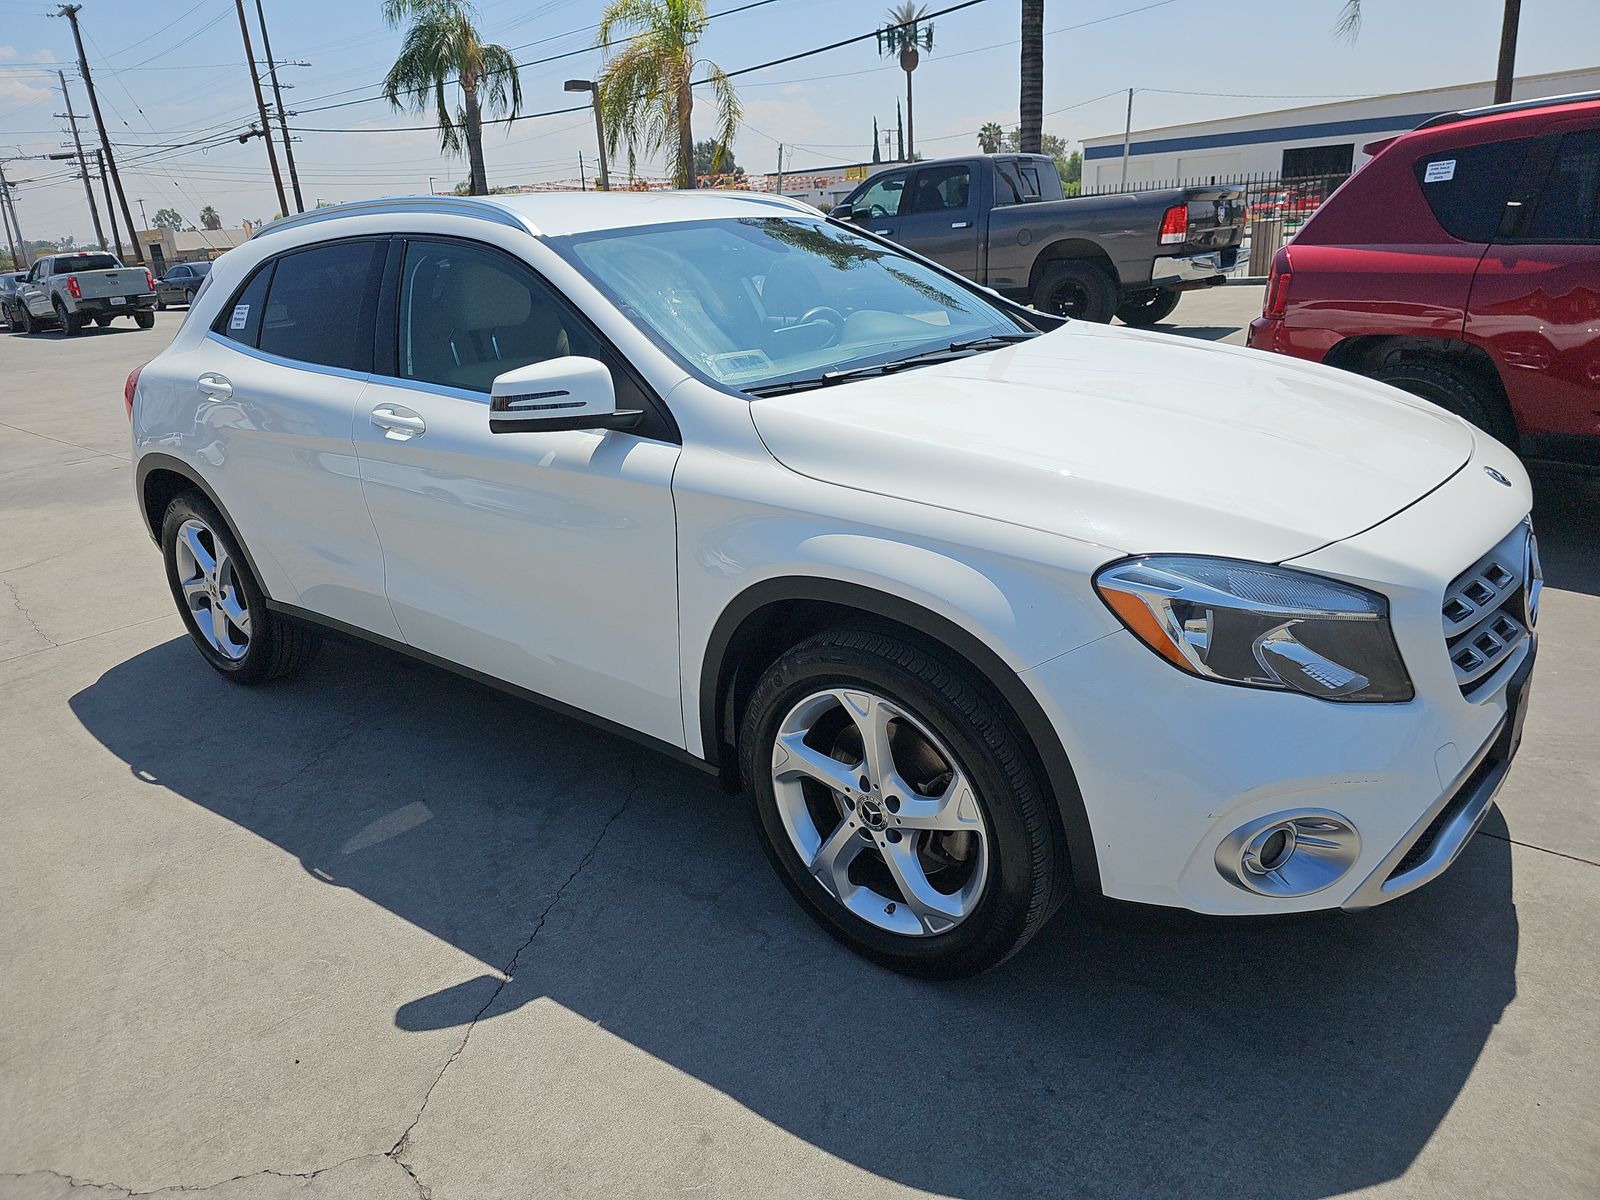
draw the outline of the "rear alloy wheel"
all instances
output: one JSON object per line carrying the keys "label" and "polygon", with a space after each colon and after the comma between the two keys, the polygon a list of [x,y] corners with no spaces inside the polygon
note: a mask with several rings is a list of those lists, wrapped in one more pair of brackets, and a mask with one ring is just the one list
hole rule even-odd
{"label": "rear alloy wheel", "polygon": [[63,302],[58,299],[53,304],[58,325],[63,336],[74,336],[82,330],[82,318],[71,313],[67,310]]}
{"label": "rear alloy wheel", "polygon": [[1175,309],[1181,297],[1181,292],[1171,288],[1159,288],[1124,294],[1116,310],[1116,316],[1127,325],[1137,327],[1149,327],[1163,320]]}
{"label": "rear alloy wheel", "polygon": [[1369,378],[1388,384],[1439,406],[1471,423],[1513,449],[1518,445],[1518,436],[1514,423],[1500,396],[1472,372],[1445,361],[1416,359],[1383,366],[1369,373]]}
{"label": "rear alloy wheel", "polygon": [[1063,261],[1047,266],[1034,290],[1032,307],[1047,314],[1098,323],[1109,323],[1117,305],[1117,288],[1105,270],[1090,261]]}
{"label": "rear alloy wheel", "polygon": [[170,503],[162,526],[162,546],[170,588],[186,627],[208,664],[234,682],[253,684],[290,674],[307,664],[320,646],[320,632],[268,610],[263,594],[235,540],[212,505],[195,493],[184,493]]}
{"label": "rear alloy wheel", "polygon": [[1066,865],[1045,809],[1045,794],[1009,726],[979,687],[914,644],[887,633],[864,629],[830,631],[801,643],[768,669],[749,700],[740,744],[766,851],[796,898],[827,931],[860,954],[895,970],[926,977],[953,978],[976,974],[1004,960],[1036,933],[1057,903]]}

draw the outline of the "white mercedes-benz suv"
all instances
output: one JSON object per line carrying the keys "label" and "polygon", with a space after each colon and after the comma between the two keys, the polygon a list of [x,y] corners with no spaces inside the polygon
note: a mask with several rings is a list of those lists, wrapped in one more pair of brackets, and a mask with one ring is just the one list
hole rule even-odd
{"label": "white mercedes-benz suv", "polygon": [[1229,347],[1046,317],[800,203],[753,195],[656,193],[394,200],[338,206],[278,222],[220,260],[172,345],[127,382],[138,501],[197,649],[227,679],[257,684],[304,666],[327,629],[381,643],[581,716],[709,769],[751,795],[756,827],[778,872],[806,911],[848,946],[894,969],[934,977],[977,973],[1019,949],[1074,890],[1219,915],[1377,906],[1443,873],[1483,820],[1520,740],[1540,585],[1526,474],[1509,450],[1438,407],[1340,371]]}

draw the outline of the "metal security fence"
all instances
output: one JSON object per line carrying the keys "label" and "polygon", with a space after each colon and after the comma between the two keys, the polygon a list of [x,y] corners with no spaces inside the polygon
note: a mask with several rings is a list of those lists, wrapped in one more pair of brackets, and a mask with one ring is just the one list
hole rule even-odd
{"label": "metal security fence", "polygon": [[1103,195],[1140,192],[1180,187],[1222,185],[1240,187],[1245,191],[1246,225],[1237,275],[1264,276],[1277,249],[1289,240],[1351,173],[1342,172],[1307,175],[1267,173],[1198,176],[1152,181],[1129,182],[1128,186],[1106,185],[1083,188],[1080,195]]}

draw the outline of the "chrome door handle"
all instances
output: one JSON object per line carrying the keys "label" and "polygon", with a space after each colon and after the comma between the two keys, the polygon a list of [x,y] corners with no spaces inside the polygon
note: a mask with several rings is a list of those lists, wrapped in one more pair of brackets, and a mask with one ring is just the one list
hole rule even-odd
{"label": "chrome door handle", "polygon": [[873,234],[881,236],[887,236],[894,232],[890,229],[877,229],[869,231],[873,233]]}
{"label": "chrome door handle", "polygon": [[202,395],[214,400],[226,400],[232,398],[233,388],[230,381],[223,376],[213,373],[205,373],[198,378],[196,383],[197,389]]}
{"label": "chrome door handle", "polygon": [[385,431],[385,437],[395,440],[408,440],[422,435],[425,431],[425,423],[422,417],[411,411],[395,405],[383,404],[372,409],[371,418],[372,424]]}
{"label": "chrome door handle", "polygon": [[951,229],[962,229],[969,228],[971,224],[970,221],[958,221],[951,224]]}

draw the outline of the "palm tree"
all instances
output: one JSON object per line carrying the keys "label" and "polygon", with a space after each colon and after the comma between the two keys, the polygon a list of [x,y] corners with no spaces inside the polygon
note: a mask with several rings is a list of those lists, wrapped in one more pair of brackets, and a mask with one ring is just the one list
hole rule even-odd
{"label": "palm tree", "polygon": [[1000,125],[992,121],[984,124],[980,129],[977,136],[982,152],[988,154],[998,153],[1001,149],[1005,139],[1005,134]]}
{"label": "palm tree", "polygon": [[1040,153],[1042,132],[1043,60],[1043,32],[1044,0],[1021,0],[1021,51],[1020,76],[1021,84],[1020,107],[1020,147],[1023,153]]}
{"label": "palm tree", "polygon": [[[1505,0],[1494,96],[1494,104],[1506,103],[1511,100],[1515,71],[1515,53],[1520,20],[1521,0]],[[1337,36],[1353,41],[1359,33],[1362,20],[1362,0],[1346,0],[1335,28]]]}
{"label": "palm tree", "polygon": [[933,24],[926,19],[927,6],[907,0],[887,11],[890,25],[878,31],[877,38],[880,54],[884,56],[896,56],[906,76],[907,93],[905,114],[906,132],[904,152],[901,157],[907,161],[915,160],[914,139],[914,119],[912,99],[912,74],[919,63],[921,51],[932,52],[934,41]]}
{"label": "palm tree", "polygon": [[[483,108],[508,120],[517,116],[522,102],[520,83],[512,54],[504,46],[482,42],[473,23],[475,12],[469,0],[383,0],[383,17],[392,28],[411,20],[401,51],[384,82],[384,94],[394,108],[424,112],[431,102],[436,111],[442,148],[447,154],[460,155],[464,140],[469,162],[470,195],[488,193],[482,145]],[[452,81],[461,86],[462,107],[452,114],[445,90]]]}
{"label": "palm tree", "polygon": [[220,230],[222,226],[221,218],[213,206],[208,205],[200,211],[199,216],[202,228],[206,230]]}
{"label": "palm tree", "polygon": [[713,91],[716,114],[714,169],[720,169],[739,123],[741,107],[730,80],[717,65],[695,58],[695,49],[707,23],[705,0],[611,0],[601,16],[596,45],[609,50],[615,44],[626,43],[607,63],[598,83],[608,146],[613,155],[620,141],[626,143],[631,175],[639,156],[669,151],[676,187],[693,188],[696,184],[692,125],[694,72],[702,66]]}

